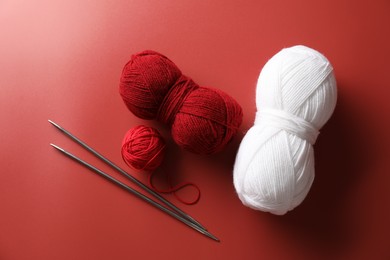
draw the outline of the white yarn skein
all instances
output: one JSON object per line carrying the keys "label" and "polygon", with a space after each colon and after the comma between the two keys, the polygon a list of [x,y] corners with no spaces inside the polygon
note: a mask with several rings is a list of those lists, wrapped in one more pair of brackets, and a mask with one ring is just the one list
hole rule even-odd
{"label": "white yarn skein", "polygon": [[257,111],[254,126],[249,129],[241,142],[234,166],[234,184],[237,194],[244,205],[254,209],[272,213],[278,215],[282,215],[298,206],[304,199],[309,191],[314,179],[314,152],[312,146],[315,142],[320,128],[327,122],[334,110],[337,98],[337,88],[332,66],[324,56],[315,50],[304,46],[296,46],[289,48],[283,49],[268,61],[262,70],[257,83],[256,100]]}

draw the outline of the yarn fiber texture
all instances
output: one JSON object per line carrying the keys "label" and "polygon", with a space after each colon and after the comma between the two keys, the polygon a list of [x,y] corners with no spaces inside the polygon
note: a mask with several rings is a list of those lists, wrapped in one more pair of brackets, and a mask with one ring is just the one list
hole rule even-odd
{"label": "yarn fiber texture", "polygon": [[121,151],[122,157],[126,164],[132,168],[137,170],[152,171],[158,168],[161,164],[163,160],[166,146],[163,138],[157,130],[151,127],[140,125],[135,127],[128,130],[123,139]]}
{"label": "yarn fiber texture", "polygon": [[321,54],[315,50],[304,46],[295,46],[282,50],[270,59],[263,68],[258,79],[256,93],[256,103],[257,111],[254,126],[249,129],[241,142],[234,166],[234,186],[239,197],[243,204],[254,209],[272,213],[278,215],[282,215],[298,206],[305,198],[309,191],[314,179],[314,154],[313,147],[320,129],[332,115],[336,104],[337,96],[336,80],[330,62]]}
{"label": "yarn fiber texture", "polygon": [[153,51],[144,51],[132,56],[130,61],[124,66],[121,77],[119,90],[122,98],[128,109],[136,116],[143,119],[156,119],[170,127],[173,140],[182,148],[199,154],[212,154],[223,150],[235,135],[242,122],[242,110],[240,106],[232,97],[217,89],[199,86],[191,79],[183,74],[175,64],[165,56]]}

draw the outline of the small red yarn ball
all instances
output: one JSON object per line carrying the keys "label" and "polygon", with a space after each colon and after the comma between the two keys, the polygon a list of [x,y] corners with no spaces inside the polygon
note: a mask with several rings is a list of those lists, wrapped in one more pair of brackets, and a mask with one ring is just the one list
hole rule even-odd
{"label": "small red yarn ball", "polygon": [[180,146],[187,150],[200,154],[212,154],[223,150],[235,135],[241,125],[243,116],[241,107],[232,97],[219,90],[200,86],[191,79],[183,74],[175,64],[165,56],[154,51],[145,51],[132,56],[130,61],[124,66],[121,77],[119,91],[122,98],[128,109],[136,116],[143,119],[155,119],[170,126],[173,139]]}
{"label": "small red yarn ball", "polygon": [[127,165],[137,170],[152,171],[159,167],[163,161],[165,150],[165,142],[163,138],[157,130],[151,127],[141,125],[133,128],[128,131],[125,135],[122,143],[122,147],[121,151],[123,160],[125,161]]}

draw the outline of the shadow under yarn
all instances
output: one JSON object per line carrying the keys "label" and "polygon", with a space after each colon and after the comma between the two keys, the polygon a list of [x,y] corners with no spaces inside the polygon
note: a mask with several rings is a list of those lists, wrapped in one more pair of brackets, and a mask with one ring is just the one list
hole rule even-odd
{"label": "shadow under yarn", "polygon": [[[154,186],[161,190],[168,190],[174,186],[181,185],[185,183],[193,183],[194,187],[191,185],[185,187],[174,192],[167,192],[171,195],[163,195],[166,199],[175,202],[174,197],[175,192],[181,202],[192,202],[197,201],[196,197],[201,195],[196,187],[200,184],[193,181],[193,179],[186,170],[190,166],[186,165],[185,154],[183,154],[183,148],[179,147],[174,141],[171,136],[170,129],[167,129],[164,124],[156,121],[150,121],[150,125],[158,130],[165,141],[166,146],[164,159],[161,165],[155,171],[153,179]],[[143,175],[143,181],[147,182],[148,177]],[[184,203],[185,204],[189,205],[193,203]]]}
{"label": "shadow under yarn", "polygon": [[[329,121],[324,127],[318,141],[315,145],[315,149],[316,176],[311,190],[306,200],[298,207],[294,210],[281,217],[276,217],[267,213],[267,220],[274,221],[284,229],[286,228],[290,229],[296,238],[303,239],[308,245],[316,247],[324,247],[328,250],[340,250],[345,247],[351,237],[355,236],[358,232],[359,226],[348,216],[345,208],[347,204],[347,198],[351,188],[364,176],[366,167],[376,158],[374,151],[368,142],[365,142],[366,138],[359,131],[357,113],[340,92],[339,95],[339,100],[332,118]],[[370,151],[369,155],[364,151]]]}
{"label": "shadow under yarn", "polygon": [[[231,197],[231,199],[236,199],[236,195],[232,181],[232,172],[235,158],[241,141],[244,135],[241,130],[232,138],[223,151],[215,154],[209,155],[196,154],[185,150],[176,144],[170,135],[169,129],[166,129],[161,123],[153,122],[152,125],[157,128],[164,137],[166,142],[166,155],[160,168],[155,176],[156,184],[160,187],[168,187],[167,176],[173,184],[179,184],[185,182],[191,182],[198,186],[202,194],[200,202],[204,194],[209,194],[204,199],[209,201],[204,203],[211,203],[210,201],[218,201],[220,197]],[[177,194],[187,200],[191,200],[197,196],[197,190],[193,187],[187,187],[177,192]]]}

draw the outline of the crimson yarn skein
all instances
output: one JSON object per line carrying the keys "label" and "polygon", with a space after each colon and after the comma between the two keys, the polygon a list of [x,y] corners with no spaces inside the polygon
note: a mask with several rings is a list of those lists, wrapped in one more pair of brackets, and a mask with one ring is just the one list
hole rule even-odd
{"label": "crimson yarn skein", "polygon": [[122,147],[121,151],[123,160],[125,161],[127,165],[137,170],[153,171],[160,166],[162,162],[164,157],[165,147],[165,142],[159,132],[154,128],[141,125],[135,127],[130,129],[125,135],[122,143]]}
{"label": "crimson yarn skein", "polygon": [[165,56],[154,51],[147,50],[132,56],[129,62],[124,66],[121,77],[119,90],[124,103],[133,114],[142,119],[155,119],[170,126],[173,139],[180,146],[187,150],[200,154],[211,154],[221,151],[231,139],[235,136],[242,121],[242,110],[240,105],[230,96],[220,90],[200,86],[191,79],[183,74],[175,64]]}

